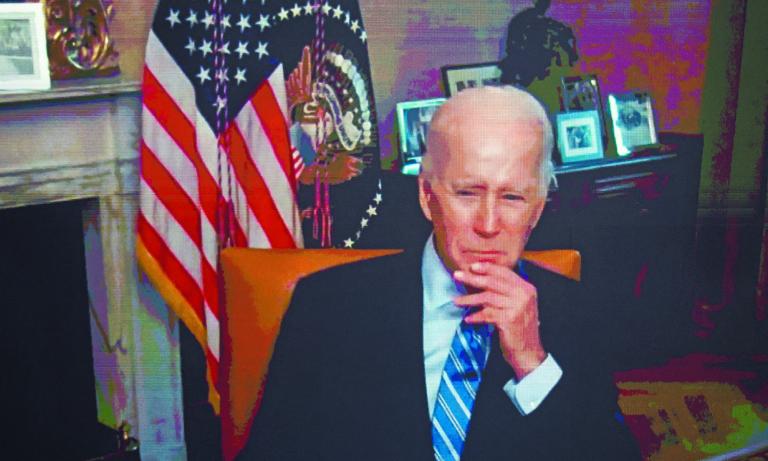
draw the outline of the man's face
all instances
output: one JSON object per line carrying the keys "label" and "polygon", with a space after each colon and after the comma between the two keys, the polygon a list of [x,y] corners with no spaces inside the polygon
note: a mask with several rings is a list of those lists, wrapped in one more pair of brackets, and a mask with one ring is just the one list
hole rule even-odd
{"label": "man's face", "polygon": [[542,133],[540,125],[530,121],[511,122],[502,120],[491,120],[486,124],[458,124],[455,130],[441,136],[434,144],[440,159],[434,163],[433,174],[419,177],[421,207],[428,219],[433,222],[436,249],[443,262],[451,270],[469,270],[469,265],[475,262],[489,262],[509,267],[515,265],[523,250],[529,233],[536,224],[545,203],[545,197],[539,194],[539,160],[542,150]]}

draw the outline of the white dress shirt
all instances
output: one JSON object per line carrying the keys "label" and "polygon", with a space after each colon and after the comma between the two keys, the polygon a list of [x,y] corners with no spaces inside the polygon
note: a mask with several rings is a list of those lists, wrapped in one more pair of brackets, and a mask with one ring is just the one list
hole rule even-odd
{"label": "white dress shirt", "polygon": [[[464,287],[453,279],[451,274],[437,255],[433,242],[434,236],[430,236],[426,243],[422,261],[423,299],[424,310],[423,315],[423,328],[426,389],[430,415],[432,415],[442,373],[451,345],[453,338],[466,310],[453,304],[453,299],[466,293]],[[502,388],[523,416],[529,414],[537,408],[559,381],[563,374],[562,369],[549,353],[543,363],[520,381],[511,378]]]}

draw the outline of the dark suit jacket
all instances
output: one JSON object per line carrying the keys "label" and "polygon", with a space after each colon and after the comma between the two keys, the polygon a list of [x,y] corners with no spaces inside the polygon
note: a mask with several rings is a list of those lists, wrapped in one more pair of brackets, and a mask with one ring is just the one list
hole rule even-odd
{"label": "dark suit jacket", "polygon": [[[412,252],[338,267],[310,276],[299,283],[282,325],[270,367],[263,402],[240,460],[434,460],[431,442],[431,426],[426,399],[423,349],[421,252]],[[625,428],[615,420],[616,392],[609,375],[601,372],[592,340],[600,333],[587,330],[590,320],[574,295],[577,284],[527,265],[526,271],[538,290],[543,344],[563,368],[564,376],[538,409],[523,417],[501,388],[514,374],[501,355],[496,337],[473,410],[462,460],[595,459],[625,460],[638,458],[638,450]]]}

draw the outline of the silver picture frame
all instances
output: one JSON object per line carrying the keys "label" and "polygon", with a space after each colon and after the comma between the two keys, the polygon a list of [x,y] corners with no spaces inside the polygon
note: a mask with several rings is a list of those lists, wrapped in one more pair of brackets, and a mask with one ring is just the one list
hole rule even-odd
{"label": "silver picture frame", "polygon": [[396,113],[401,164],[401,172],[405,174],[419,174],[421,160],[426,148],[427,136],[430,121],[435,111],[447,99],[441,97],[428,99],[401,102],[396,105]]}
{"label": "silver picture frame", "polygon": [[609,94],[608,103],[614,137],[618,156],[628,156],[634,151],[658,144],[658,140],[651,96],[648,92],[639,91],[616,94]]}

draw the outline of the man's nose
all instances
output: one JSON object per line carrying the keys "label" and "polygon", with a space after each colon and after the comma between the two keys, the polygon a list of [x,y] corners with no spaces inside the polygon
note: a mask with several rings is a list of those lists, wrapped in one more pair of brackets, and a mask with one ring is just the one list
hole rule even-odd
{"label": "man's nose", "polygon": [[499,233],[500,229],[499,214],[500,213],[494,199],[489,197],[483,200],[477,211],[475,219],[475,231],[480,235],[484,237],[492,237]]}

